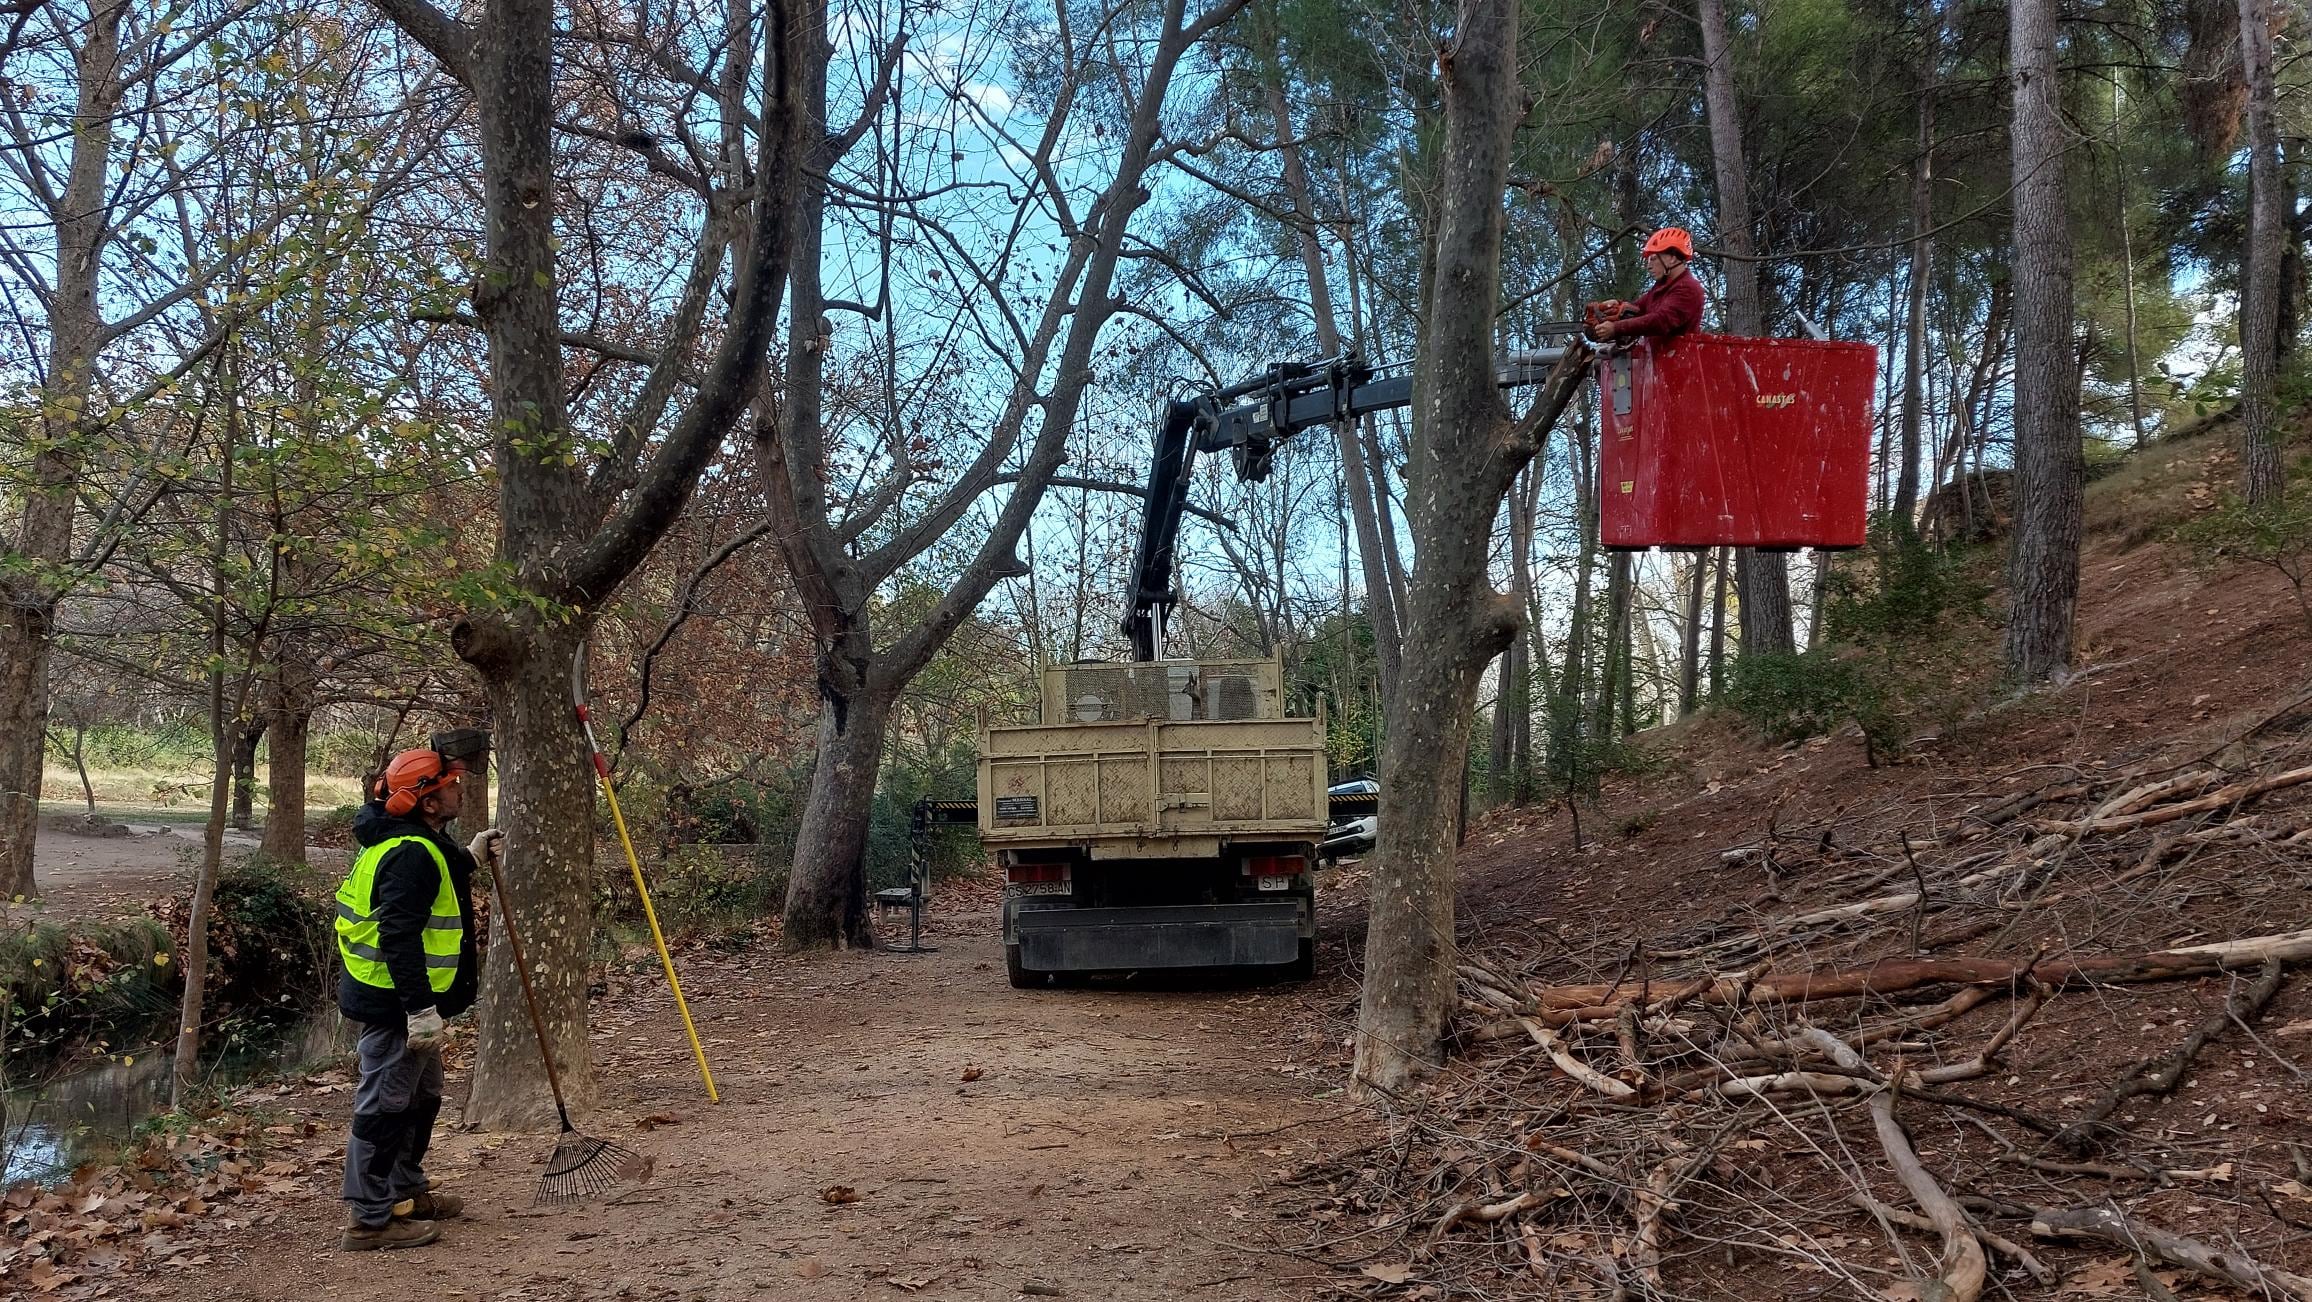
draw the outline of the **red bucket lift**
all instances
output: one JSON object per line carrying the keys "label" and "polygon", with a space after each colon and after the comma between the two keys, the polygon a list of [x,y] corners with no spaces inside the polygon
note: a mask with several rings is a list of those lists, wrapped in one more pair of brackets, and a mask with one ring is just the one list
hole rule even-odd
{"label": "red bucket lift", "polygon": [[1727,545],[1779,550],[1855,548],[1866,540],[1868,470],[1877,366],[1877,347],[1860,343],[1689,334],[1668,340],[1645,340],[1601,360],[1600,543],[1609,549],[1698,548]]}

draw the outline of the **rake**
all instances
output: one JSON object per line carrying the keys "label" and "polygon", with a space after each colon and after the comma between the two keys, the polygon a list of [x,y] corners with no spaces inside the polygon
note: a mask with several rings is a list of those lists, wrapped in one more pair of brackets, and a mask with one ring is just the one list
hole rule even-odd
{"label": "rake", "polygon": [[571,1202],[603,1192],[624,1179],[646,1179],[652,1164],[644,1157],[612,1141],[590,1137],[578,1131],[571,1122],[503,880],[502,872],[491,874],[507,938],[529,1016],[547,1074],[560,1123],[560,1136],[537,1186],[535,1203]]}

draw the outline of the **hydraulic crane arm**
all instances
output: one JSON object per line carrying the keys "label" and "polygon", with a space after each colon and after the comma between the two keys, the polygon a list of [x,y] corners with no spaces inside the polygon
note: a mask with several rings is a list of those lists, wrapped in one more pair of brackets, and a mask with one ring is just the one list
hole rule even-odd
{"label": "hydraulic crane arm", "polygon": [[[1212,392],[1164,402],[1143,504],[1143,521],[1135,555],[1129,611],[1123,625],[1136,661],[1156,660],[1167,615],[1177,600],[1175,550],[1198,453],[1229,451],[1239,480],[1259,482],[1269,475],[1277,442],[1307,428],[1410,405],[1413,385],[1410,373],[1379,374],[1352,353],[1319,361],[1276,364],[1252,379]],[[1502,388],[1541,382],[1566,352],[1564,346],[1514,352],[1498,372]],[[1541,327],[1544,334],[1578,334],[1582,324],[1562,321]]]}

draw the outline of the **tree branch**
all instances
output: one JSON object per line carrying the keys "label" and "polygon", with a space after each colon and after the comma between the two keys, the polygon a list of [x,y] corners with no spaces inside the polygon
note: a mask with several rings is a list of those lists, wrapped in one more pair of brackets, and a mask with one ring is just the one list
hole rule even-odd
{"label": "tree branch", "polygon": [[434,55],[448,73],[470,90],[474,89],[473,34],[470,28],[427,0],[371,0],[374,7],[414,40]]}

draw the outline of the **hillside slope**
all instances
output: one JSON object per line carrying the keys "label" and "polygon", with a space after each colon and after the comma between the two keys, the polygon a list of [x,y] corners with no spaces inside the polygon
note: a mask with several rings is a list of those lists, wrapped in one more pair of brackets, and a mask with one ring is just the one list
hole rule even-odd
{"label": "hillside slope", "polygon": [[[1917,720],[1900,761],[1870,767],[1857,730],[1771,748],[1721,712],[1645,738],[1668,763],[1657,777],[1618,781],[1581,813],[1582,849],[1563,805],[1498,811],[1473,826],[1462,860],[1467,1051],[1386,1136],[1308,1174],[1327,1230],[1303,1250],[1338,1264],[1383,1262],[1445,1295],[1740,1297],[1920,1297],[2031,1292],[2159,1297],[2192,1284],[2312,1299],[2312,1284],[2252,1275],[2262,1265],[2312,1272],[2312,985],[2286,963],[2141,955],[2312,928],[2312,635],[2284,579],[2252,565],[2204,571],[2163,539],[2234,479],[2229,449],[2209,437],[2158,447],[2093,487],[2080,607],[2080,670],[2061,688],[1984,702],[1948,727]],[[2093,1205],[2121,1214],[2154,1283],[2137,1280],[2134,1250],[2034,1233],[2031,1215]],[[2154,1228],[2190,1237],[2217,1258],[2191,1267],[2189,1247],[2143,1245]],[[1986,626],[1971,661],[1995,663],[1998,634]],[[2312,935],[2277,951],[2312,958]]]}

